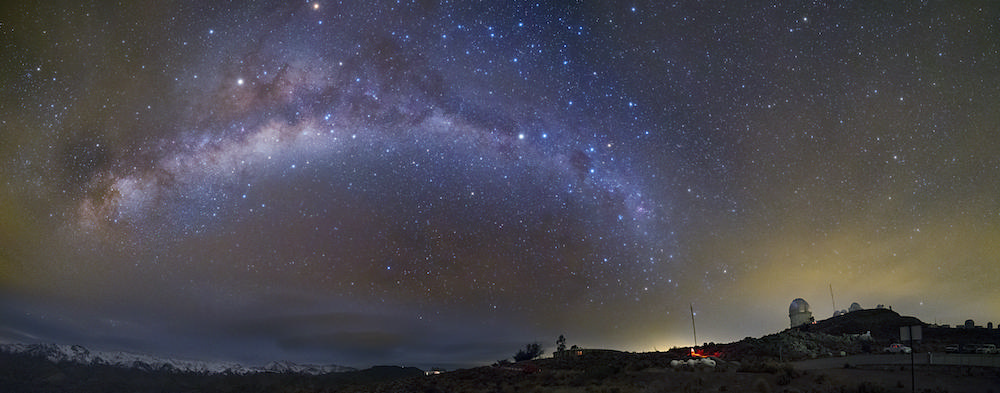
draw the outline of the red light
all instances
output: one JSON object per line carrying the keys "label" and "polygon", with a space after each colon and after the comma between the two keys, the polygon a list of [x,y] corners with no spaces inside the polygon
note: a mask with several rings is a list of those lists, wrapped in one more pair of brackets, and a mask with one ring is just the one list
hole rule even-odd
{"label": "red light", "polygon": [[714,357],[718,358],[721,357],[721,352],[716,352],[706,353],[705,351],[701,350],[696,350],[692,347],[689,354],[693,357],[702,358]]}

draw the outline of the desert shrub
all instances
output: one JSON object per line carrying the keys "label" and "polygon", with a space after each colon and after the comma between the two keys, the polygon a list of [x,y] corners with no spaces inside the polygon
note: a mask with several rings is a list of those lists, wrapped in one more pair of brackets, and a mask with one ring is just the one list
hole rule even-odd
{"label": "desert shrub", "polygon": [[781,363],[774,361],[754,361],[750,362],[744,362],[740,364],[739,371],[744,372],[777,374],[779,373],[794,374],[793,376],[798,376],[791,364],[787,363]]}
{"label": "desert shrub", "polygon": [[771,393],[771,388],[769,383],[763,378],[757,378],[753,383],[753,391],[759,393]]}
{"label": "desert shrub", "polygon": [[639,371],[658,366],[655,360],[650,358],[639,358],[629,362],[626,367],[626,370],[631,371]]}
{"label": "desert shrub", "polygon": [[789,385],[793,379],[799,377],[801,373],[789,364],[785,363],[780,365],[779,369],[776,374],[777,374],[777,378],[776,383],[781,386]]}
{"label": "desert shrub", "polygon": [[762,362],[755,360],[748,361],[742,361],[738,370],[738,371],[743,372],[755,372],[753,373],[761,372],[762,366]]}
{"label": "desert shrub", "polygon": [[608,365],[595,365],[586,368],[584,372],[584,376],[588,379],[593,381],[606,379],[620,372],[619,368]]}
{"label": "desert shrub", "polygon": [[856,393],[885,393],[889,391],[886,388],[880,384],[868,381],[863,381],[857,385],[856,389]]}
{"label": "desert shrub", "polygon": [[687,381],[682,388],[682,392],[687,393],[700,393],[704,391],[704,379],[700,377]]}
{"label": "desert shrub", "polygon": [[521,361],[534,359],[542,355],[543,351],[540,343],[534,342],[536,343],[527,344],[525,348],[519,351],[513,356],[514,360],[519,362]]}
{"label": "desert shrub", "polygon": [[783,373],[778,375],[776,379],[776,384],[780,386],[784,386],[790,384],[792,379],[789,375]]}

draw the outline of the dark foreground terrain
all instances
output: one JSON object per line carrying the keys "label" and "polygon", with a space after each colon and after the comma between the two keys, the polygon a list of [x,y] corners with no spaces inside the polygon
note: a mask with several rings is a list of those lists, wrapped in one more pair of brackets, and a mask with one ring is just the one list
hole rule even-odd
{"label": "dark foreground terrain", "polygon": [[1000,393],[1000,367],[996,367],[1000,355],[943,354],[946,344],[979,344],[1000,342],[1000,331],[993,329],[927,329],[923,342],[916,345],[915,389],[911,390],[911,373],[907,355],[882,354],[882,348],[898,340],[899,327],[922,322],[887,310],[867,310],[825,320],[806,327],[726,344],[710,343],[698,348],[699,356],[710,356],[716,366],[671,366],[671,361],[691,358],[690,348],[677,348],[667,352],[631,353],[608,350],[564,351],[551,358],[450,371],[439,375],[426,375],[419,369],[388,366],[350,372],[313,375],[282,373],[259,373],[246,375],[183,373],[175,371],[47,361],[44,357],[0,352],[0,393],[37,392],[412,392],[416,393],[455,392],[626,392],[754,392],[849,393],[853,392]]}
{"label": "dark foreground terrain", "polygon": [[[379,367],[360,371],[316,376],[274,373],[263,373],[248,375],[212,375],[51,362],[18,355],[0,354],[0,392],[396,392],[430,393],[435,392],[730,392],[911,392],[909,365],[875,365],[851,366],[847,357],[843,366],[827,369],[800,370],[792,363],[780,363],[776,361],[728,362],[720,360],[715,368],[687,367],[672,368],[669,363],[678,353],[628,353],[612,351],[596,351],[569,358],[553,358],[496,366],[479,367],[426,376],[419,370],[411,368]],[[1000,392],[1000,368],[917,365],[917,392]]]}
{"label": "dark foreground terrain", "polygon": [[[665,353],[625,354],[608,354],[587,358],[588,354],[571,361],[548,359],[504,367],[483,367],[418,378],[410,378],[348,391],[357,392],[615,392],[623,393],[645,392],[831,392],[911,392],[909,366],[890,365],[842,366],[837,368],[818,370],[798,370],[791,364],[771,361],[735,364],[731,362],[725,366],[712,369],[687,367],[675,368],[660,365],[669,355]],[[1000,369],[992,368],[948,366],[919,366],[916,370],[917,392],[1000,392]]]}

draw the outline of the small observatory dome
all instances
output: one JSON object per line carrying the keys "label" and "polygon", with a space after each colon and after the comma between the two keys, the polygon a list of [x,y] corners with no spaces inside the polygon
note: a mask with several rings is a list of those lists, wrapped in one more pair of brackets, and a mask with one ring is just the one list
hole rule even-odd
{"label": "small observatory dome", "polygon": [[789,308],[789,315],[805,312],[810,312],[809,304],[805,300],[801,298],[795,298],[792,302]]}
{"label": "small observatory dome", "polygon": [[796,327],[805,324],[813,323],[814,319],[810,310],[809,305],[803,298],[795,298],[792,302],[789,308],[789,315],[791,327]]}

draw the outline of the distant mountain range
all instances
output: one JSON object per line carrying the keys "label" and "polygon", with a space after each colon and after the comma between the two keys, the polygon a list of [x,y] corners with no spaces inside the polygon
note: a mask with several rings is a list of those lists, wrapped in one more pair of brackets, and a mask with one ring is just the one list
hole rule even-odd
{"label": "distant mountain range", "polygon": [[316,375],[344,372],[357,371],[355,368],[336,365],[302,365],[285,361],[277,361],[261,366],[246,366],[233,362],[213,362],[164,358],[141,354],[123,352],[90,350],[80,345],[40,344],[0,343],[0,352],[33,356],[44,358],[54,363],[69,362],[85,365],[101,365],[150,371],[169,372],[190,372],[206,374],[232,374],[243,375],[259,373],[286,373]]}

